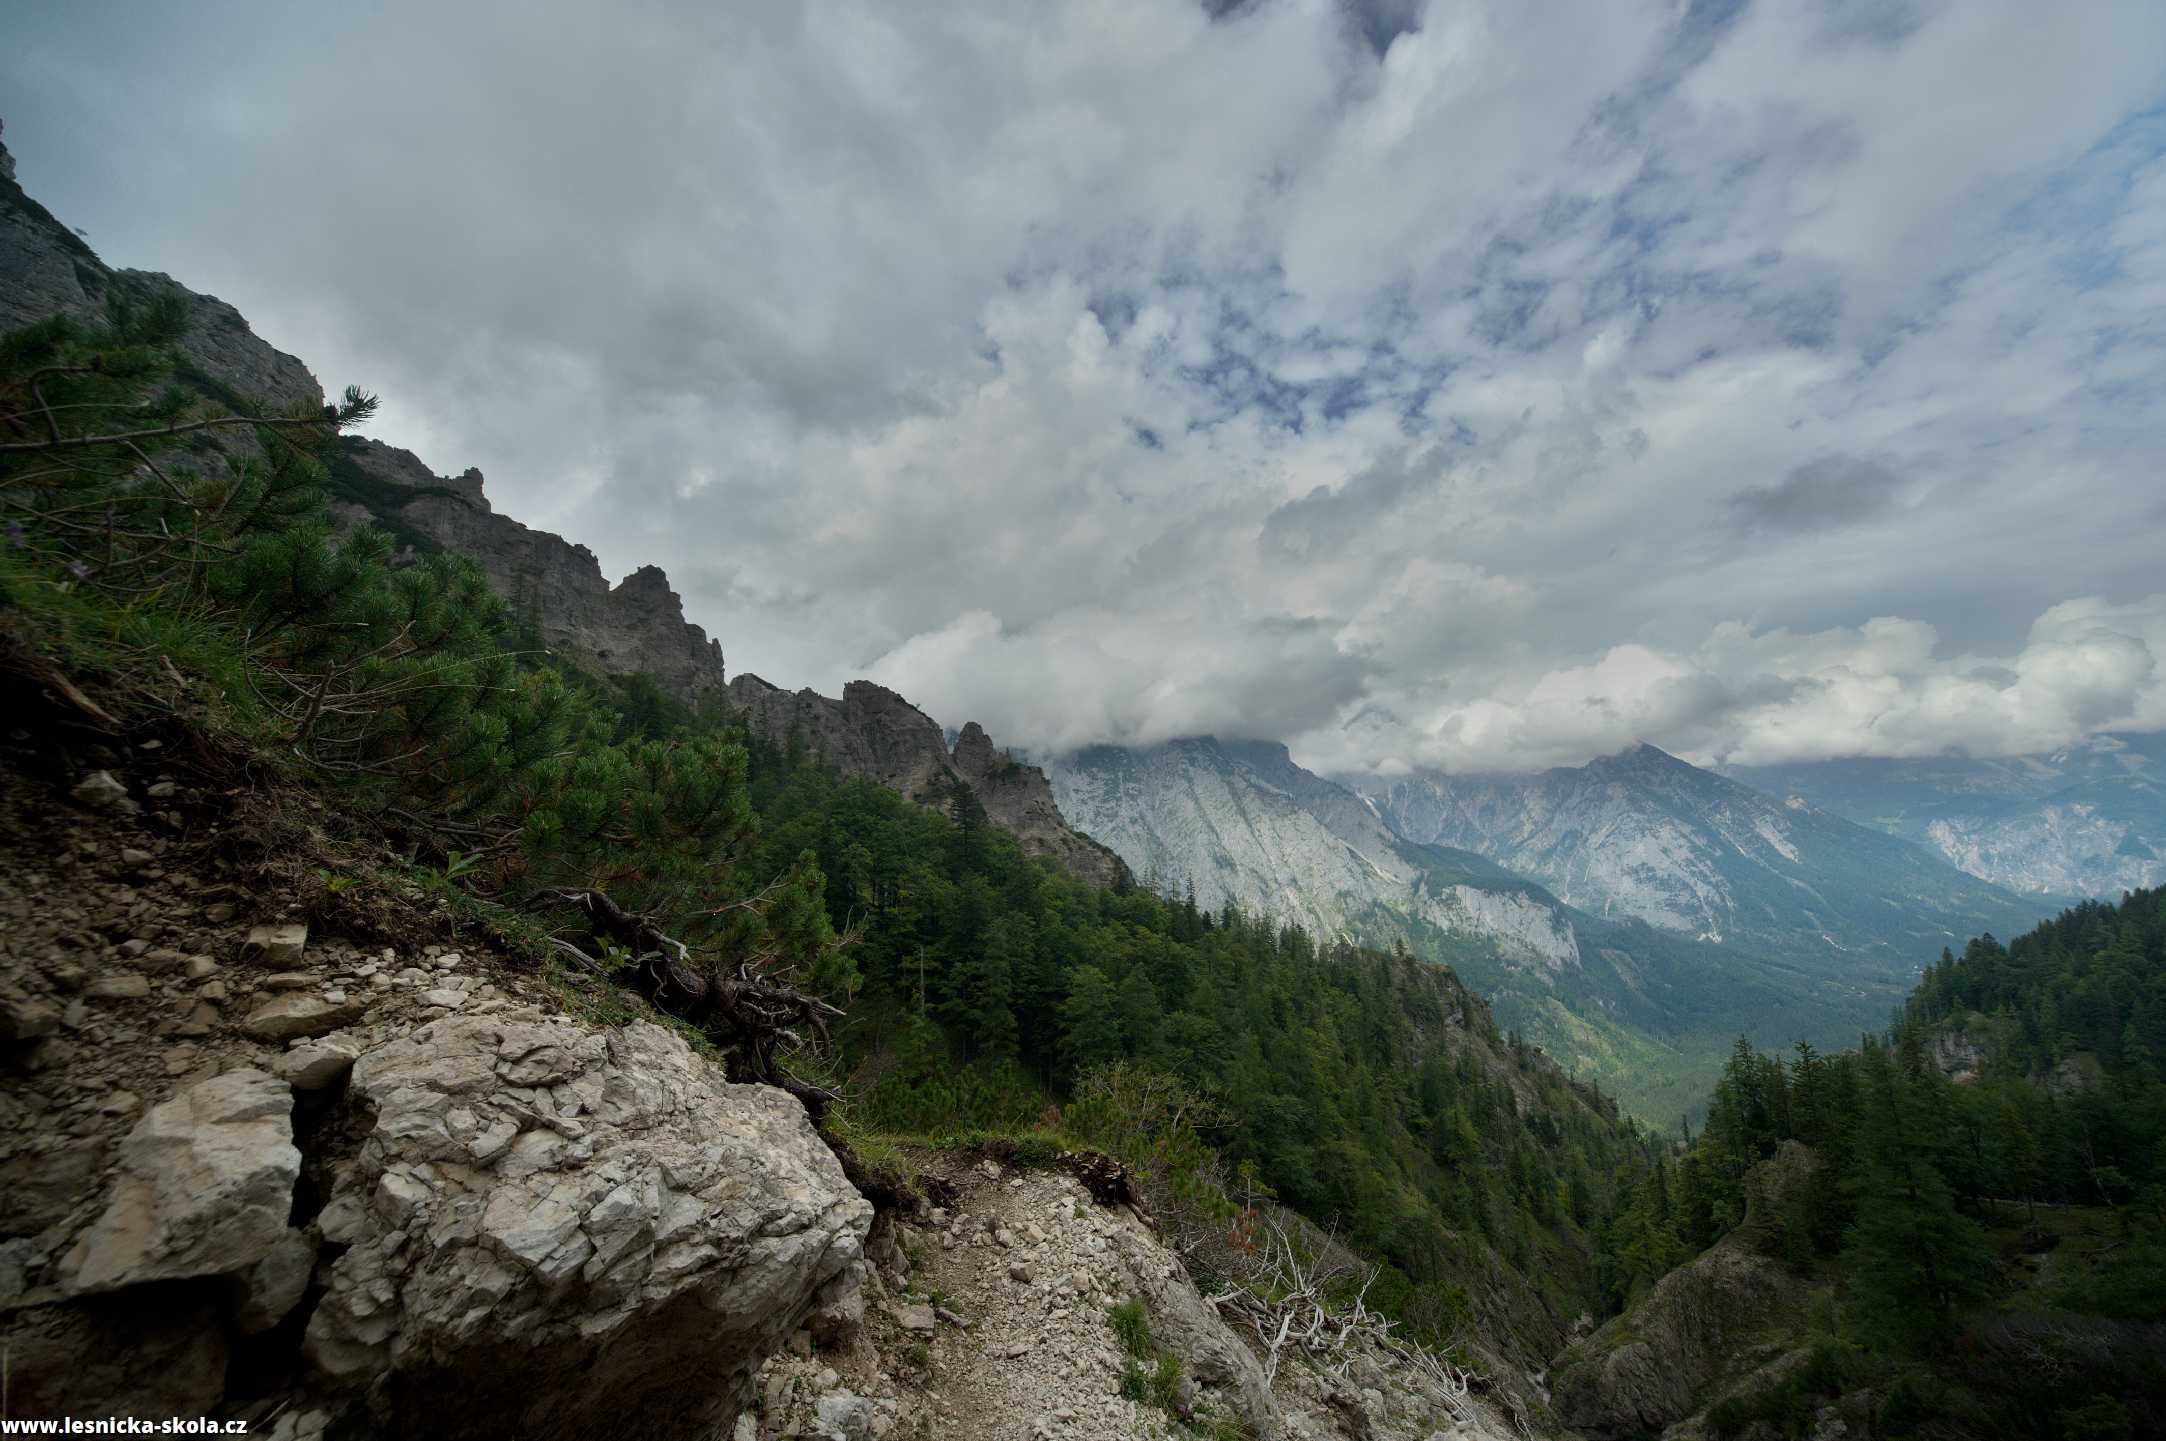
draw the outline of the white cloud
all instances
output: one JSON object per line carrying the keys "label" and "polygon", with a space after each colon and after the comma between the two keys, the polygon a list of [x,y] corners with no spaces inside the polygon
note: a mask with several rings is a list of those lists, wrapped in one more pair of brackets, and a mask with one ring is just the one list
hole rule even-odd
{"label": "white cloud", "polygon": [[[1506,692],[1440,708],[1407,728],[1421,733],[1414,747],[1393,740],[1394,762],[1469,771],[1571,763],[1645,739],[1703,763],[1762,764],[1860,755],[1923,756],[1959,749],[1976,756],[2044,752],[2104,731],[2166,729],[2166,593],[2123,606],[2088,597],[2056,605],[2035,621],[2021,650],[2006,656],[1952,653],[1925,623],[1888,617],[1809,634],[1721,624],[1693,649],[1671,654],[1638,644],[1616,645],[1591,664],[1548,671]],[[1360,753],[1330,754],[1331,740],[1322,738],[1323,764],[1360,765]]]}
{"label": "white cloud", "polygon": [[[2166,400],[2166,10],[2135,0],[2067,15],[2012,3],[1821,9],[1773,0],[1712,24],[1671,3],[1564,8],[1430,0],[1380,56],[1332,0],[1262,0],[1219,22],[1176,0],[1033,9],[981,0],[910,10],[845,0],[781,6],[530,7],[512,30],[482,12],[413,5],[294,30],[215,0],[141,10],[119,30],[65,9],[29,21],[0,71],[24,183],[124,263],[153,264],[227,298],[326,377],[384,391],[388,434],[445,471],[479,464],[498,507],[591,545],[614,572],[659,562],[739,670],[829,690],[869,672],[948,720],[1035,748],[1201,731],[1283,737],[1322,766],[1527,765],[1572,761],[1642,738],[1706,758],[2031,749],[2108,725],[2160,725],[2155,470]],[[190,80],[215,63],[226,101]]]}

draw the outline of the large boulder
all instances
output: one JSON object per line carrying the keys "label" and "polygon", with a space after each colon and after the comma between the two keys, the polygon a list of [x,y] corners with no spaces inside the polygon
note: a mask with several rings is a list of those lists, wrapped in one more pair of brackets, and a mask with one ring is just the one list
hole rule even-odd
{"label": "large boulder", "polygon": [[64,1259],[60,1270],[63,1289],[76,1294],[102,1292],[140,1283],[238,1272],[261,1261],[286,1235],[301,1158],[293,1142],[291,1087],[262,1071],[242,1068],[193,1085],[148,1112],[121,1143],[110,1197],[102,1214]]}
{"label": "large boulder", "polygon": [[367,1133],[316,1221],[326,1240],[344,1245],[306,1330],[305,1353],[322,1383],[359,1389],[382,1418],[447,1437],[516,1434],[526,1438],[705,1435],[730,1422],[749,1398],[754,1368],[814,1311],[857,1284],[872,1208],[856,1193],[794,1099],[774,1088],[731,1085],[675,1033],[644,1022],[610,1034],[530,1013],[442,1018],[360,1056],[348,1092]]}

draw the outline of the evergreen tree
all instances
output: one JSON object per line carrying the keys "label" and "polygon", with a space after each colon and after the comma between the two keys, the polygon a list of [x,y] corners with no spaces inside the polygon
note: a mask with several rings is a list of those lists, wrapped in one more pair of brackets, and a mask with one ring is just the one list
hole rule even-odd
{"label": "evergreen tree", "polygon": [[1862,1111],[1858,1144],[1859,1168],[1851,1182],[1857,1211],[1847,1237],[1844,1259],[1855,1315],[1885,1345],[1935,1344],[1948,1336],[1959,1308],[1983,1296],[1991,1259],[1978,1224],[1956,1212],[1953,1194],[1933,1160],[1933,1138],[1925,1131],[1921,1087],[1883,1048],[1868,1044],[1861,1056]]}

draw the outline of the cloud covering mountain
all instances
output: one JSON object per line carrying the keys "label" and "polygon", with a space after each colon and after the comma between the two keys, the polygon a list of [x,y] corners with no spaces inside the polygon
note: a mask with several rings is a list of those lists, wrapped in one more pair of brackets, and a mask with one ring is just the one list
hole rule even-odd
{"label": "cloud covering mountain", "polygon": [[54,6],[12,17],[0,88],[24,180],[119,264],[157,263],[236,303],[272,341],[386,395],[385,435],[447,470],[480,465],[504,510],[591,544],[612,574],[660,563],[739,669],[831,692],[861,673],[1033,750],[1212,733],[1287,738],[1302,762],[1333,771],[1569,765],[1643,739],[1702,762],[2047,750],[2100,731],[2166,728],[2166,603],[2156,573],[2166,328],[2166,10],[2137,0],[2064,13],[2024,3],[1854,4],[1163,3],[578,7],[367,7],[292,25],[275,6]]}

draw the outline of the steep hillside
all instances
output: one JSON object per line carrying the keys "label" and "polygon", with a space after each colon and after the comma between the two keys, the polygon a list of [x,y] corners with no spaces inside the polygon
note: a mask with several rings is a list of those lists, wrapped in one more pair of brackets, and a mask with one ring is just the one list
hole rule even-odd
{"label": "steep hillside", "polygon": [[2166,884],[2166,734],[2109,735],[2051,754],[1998,758],[1855,759],[1775,766],[1726,768],[1724,773],[1775,796],[1794,797],[1856,822],[1916,841],[1959,868],[2017,893],[2045,898],[2090,895],[2113,899],[2123,891]]}
{"label": "steep hillside", "polygon": [[1548,890],[1471,851],[1411,843],[1392,833],[1362,798],[1295,765],[1282,745],[1190,738],[1147,749],[1097,747],[1049,761],[1054,794],[1078,828],[1112,846],[1138,874],[1172,895],[1193,891],[1207,910],[1226,905],[1383,946],[1403,941],[1427,959],[1449,963],[1492,1000],[1502,1021],[1612,1090],[1639,1113],[1667,1124],[1704,1094],[1732,1038],[1742,1032],[1771,1045],[1784,1039],[1780,1027],[1800,1023],[1819,1044],[1840,1044],[1885,1015],[1910,973],[1858,968],[1836,975],[1777,958],[1752,945],[1716,944],[1656,929],[1629,915],[1607,918],[1562,903]]}
{"label": "steep hillside", "polygon": [[1941,947],[1985,930],[2009,934],[2040,919],[2045,909],[1978,880],[1917,846],[1831,815],[1797,798],[1782,801],[1643,745],[1585,765],[1529,775],[1448,776],[1432,772],[1361,788],[1391,827],[1412,840],[1464,847],[1547,884],[1564,900],[1600,915],[1628,917],[1713,942],[1737,941],[1833,974],[1908,974]]}
{"label": "steep hillside", "polygon": [[[1447,971],[1216,917],[1034,862],[973,797],[1048,815],[1046,783],[968,726],[947,751],[935,726],[887,692],[859,691],[890,784],[937,758],[927,806],[715,706],[675,709],[530,646],[472,558],[327,523],[349,427],[373,413],[368,396],[267,417],[248,396],[166,389],[198,308],[152,289],[135,301],[0,343],[0,489],[19,513],[0,564],[0,1117],[0,1320],[7,1334],[8,1415],[206,1415],[287,1441],[328,1435],[874,1437],[1028,1418],[1047,1436],[1161,1438],[1178,1424],[1271,1438],[1421,1438],[1445,1423],[1495,1436],[1541,1418],[1538,1361],[1603,1294],[1594,1234],[1621,1158],[1645,1146],[1611,1104],[1504,1037]],[[973,1193],[933,1167],[960,1148],[994,1151],[1086,1182]],[[911,1283],[936,1233],[974,1253]],[[897,1371],[863,1370],[869,1300]],[[228,426],[254,447],[238,469],[205,436]],[[975,1230],[940,1230],[936,1197],[966,1201]],[[1208,1301],[1187,1267],[1206,1242],[1220,1246]],[[1284,1307],[1311,1327],[1289,1351],[1274,1323]],[[903,1292],[871,1285],[869,1253]]]}
{"label": "steep hillside", "polygon": [[[660,570],[644,566],[612,589],[591,551],[492,511],[478,470],[441,478],[410,452],[349,435],[327,457],[333,515],[346,525],[367,521],[382,526],[409,547],[455,551],[475,562],[538,642],[602,676],[646,675],[685,704],[695,704],[722,688],[724,673],[721,647],[684,618],[681,602]],[[92,249],[26,194],[10,175],[0,175],[0,331],[57,316],[96,319],[114,294],[141,296],[169,288],[184,295],[190,312],[173,380],[236,414],[321,410],[326,396],[304,364],[257,337],[239,312],[221,300],[187,291],[162,274],[111,270]],[[254,439],[244,430],[220,431],[217,443],[243,456],[256,454]]]}

